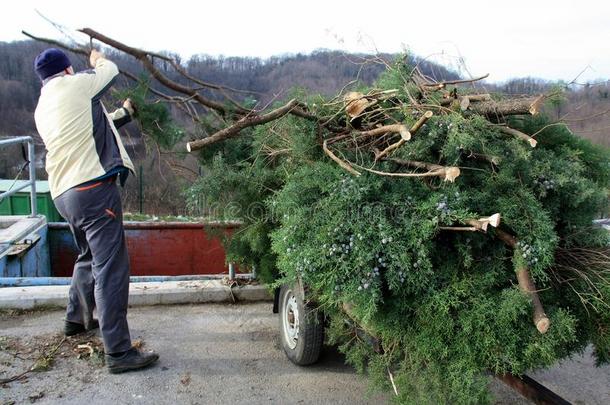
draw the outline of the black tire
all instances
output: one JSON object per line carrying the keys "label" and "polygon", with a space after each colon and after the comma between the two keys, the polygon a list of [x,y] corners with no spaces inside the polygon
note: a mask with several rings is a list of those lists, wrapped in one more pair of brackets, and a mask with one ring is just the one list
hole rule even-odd
{"label": "black tire", "polygon": [[301,366],[311,365],[319,359],[324,339],[324,320],[321,311],[314,309],[308,306],[304,298],[305,294],[301,284],[298,282],[293,285],[283,285],[280,290],[279,299],[279,314],[280,338],[282,346],[287,356],[292,363]]}

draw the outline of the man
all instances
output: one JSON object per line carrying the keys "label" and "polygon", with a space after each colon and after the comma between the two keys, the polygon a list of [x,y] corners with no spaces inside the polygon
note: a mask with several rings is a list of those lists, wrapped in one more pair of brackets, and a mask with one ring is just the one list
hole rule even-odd
{"label": "man", "polygon": [[130,120],[134,111],[130,99],[125,101],[122,108],[109,114],[101,102],[102,95],[108,91],[119,72],[117,66],[95,50],[91,50],[90,63],[93,69],[75,74],[68,57],[60,50],[51,48],[38,55],[35,61],[35,69],[43,84],[35,115],[36,126],[47,150],[46,166],[51,194],[58,211],[68,222],[80,253],[75,264],[70,290],[64,332],[69,336],[97,328],[98,324],[91,313],[96,308],[109,371],[115,373],[143,368],[155,362],[159,355],[152,353],[143,353],[132,347],[126,315],[127,311],[129,284],[129,263],[123,229],[121,200],[116,182],[117,177],[122,186],[133,167],[116,129]]}

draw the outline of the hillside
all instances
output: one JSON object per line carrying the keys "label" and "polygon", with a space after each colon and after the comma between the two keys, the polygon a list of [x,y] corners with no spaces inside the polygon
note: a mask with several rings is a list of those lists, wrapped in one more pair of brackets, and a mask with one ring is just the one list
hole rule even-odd
{"label": "hillside", "polygon": [[[272,100],[283,97],[294,87],[305,88],[311,92],[326,95],[336,94],[346,83],[358,78],[363,85],[370,85],[386,67],[372,60],[372,56],[349,54],[336,51],[321,50],[310,54],[285,55],[265,59],[245,57],[214,57],[199,55],[182,62],[190,73],[209,82],[252,92],[251,96],[263,106]],[[33,114],[40,88],[40,84],[33,70],[33,59],[46,46],[33,41],[0,42],[0,135],[30,134],[35,132]],[[586,86],[571,86],[566,93],[566,102],[557,106],[552,113],[554,118],[562,118],[576,132],[603,145],[610,146],[610,115],[604,113],[610,110],[610,84],[606,83],[602,85]],[[489,91],[513,94],[533,94],[549,91],[553,83],[533,78],[520,78],[501,84],[485,84]],[[412,61],[417,62],[423,74],[439,80],[457,78],[457,74],[439,65],[414,57]],[[122,54],[110,54],[111,58],[122,68],[138,75],[142,71],[136,62]],[[86,68],[82,57],[72,55],[76,70]],[[388,61],[393,59],[394,55],[379,55],[380,59]],[[122,84],[128,84],[125,78]]]}
{"label": "hillside", "polygon": [[[204,55],[195,56],[182,63],[191,74],[207,81],[236,89],[252,91],[251,96],[263,106],[273,99],[285,97],[287,92],[296,87],[304,88],[313,93],[320,93],[326,95],[334,94],[347,83],[357,78],[365,85],[370,85],[385,68],[384,64],[368,62],[365,55],[346,54],[336,51],[321,50],[308,55],[285,55],[265,59],[242,57],[212,57]],[[31,133],[35,131],[32,114],[39,94],[40,84],[33,70],[33,59],[47,46],[33,41],[0,42],[0,134],[9,135]],[[425,74],[442,79],[458,78],[456,74],[440,66],[425,61],[419,65]],[[109,56],[119,67],[137,75],[141,73],[140,66],[127,56],[110,52]],[[85,69],[85,64],[82,56],[70,55],[76,70]],[[394,55],[379,55],[383,59],[389,61],[393,59]]]}

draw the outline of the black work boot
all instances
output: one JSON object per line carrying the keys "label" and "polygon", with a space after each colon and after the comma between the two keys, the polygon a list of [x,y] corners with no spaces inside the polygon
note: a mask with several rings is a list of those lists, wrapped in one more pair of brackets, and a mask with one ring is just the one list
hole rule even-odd
{"label": "black work boot", "polygon": [[93,319],[90,325],[89,329],[85,329],[85,325],[78,323],[65,320],[64,331],[65,336],[73,336],[82,333],[86,332],[88,330],[91,330],[99,328],[99,324],[98,320]]}
{"label": "black work boot", "polygon": [[148,353],[143,353],[132,347],[122,355],[118,357],[110,355],[106,355],[105,358],[109,373],[116,374],[132,370],[142,369],[152,364],[157,361],[159,357],[158,354],[152,352]]}

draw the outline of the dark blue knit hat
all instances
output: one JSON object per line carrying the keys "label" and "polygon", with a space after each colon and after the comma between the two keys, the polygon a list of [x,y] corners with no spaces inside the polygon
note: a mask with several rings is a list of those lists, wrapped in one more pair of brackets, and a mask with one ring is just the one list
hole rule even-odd
{"label": "dark blue knit hat", "polygon": [[48,48],[37,56],[34,63],[35,71],[42,81],[43,80],[58,73],[72,65],[65,53],[58,49],[54,48]]}

